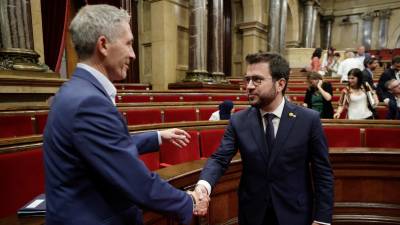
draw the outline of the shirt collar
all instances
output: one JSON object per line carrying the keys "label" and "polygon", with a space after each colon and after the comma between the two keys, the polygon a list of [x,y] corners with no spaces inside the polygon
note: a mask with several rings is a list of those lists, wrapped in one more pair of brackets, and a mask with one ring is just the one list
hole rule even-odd
{"label": "shirt collar", "polygon": [[109,97],[115,105],[115,98],[117,90],[110,80],[103,74],[99,71],[92,67],[86,64],[82,63],[78,63],[77,66],[79,68],[83,69],[87,71],[96,78],[96,79],[103,87],[106,91]]}
{"label": "shirt collar", "polygon": [[263,116],[268,113],[271,113],[275,115],[276,117],[281,118],[283,110],[285,103],[285,99],[283,96],[282,101],[279,105],[274,111],[270,112],[265,111],[261,109],[260,110],[261,115]]}

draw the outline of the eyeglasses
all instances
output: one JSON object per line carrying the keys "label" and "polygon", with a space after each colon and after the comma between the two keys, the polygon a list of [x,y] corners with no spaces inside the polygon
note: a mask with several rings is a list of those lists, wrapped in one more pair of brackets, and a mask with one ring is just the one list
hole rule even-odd
{"label": "eyeglasses", "polygon": [[244,79],[243,79],[246,86],[250,83],[251,80],[254,86],[256,86],[261,85],[262,81],[264,81],[266,79],[272,79],[272,77],[265,78],[260,76],[245,76]]}

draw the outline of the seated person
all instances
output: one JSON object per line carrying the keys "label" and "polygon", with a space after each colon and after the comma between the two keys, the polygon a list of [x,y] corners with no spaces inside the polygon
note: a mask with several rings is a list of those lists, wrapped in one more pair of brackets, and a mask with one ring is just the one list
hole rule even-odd
{"label": "seated person", "polygon": [[400,119],[400,81],[395,79],[390,79],[392,80],[387,81],[385,85],[388,91],[387,97],[389,97],[384,100],[385,105],[387,105],[389,109],[386,119]]}
{"label": "seated person", "polygon": [[229,120],[231,116],[231,115],[234,111],[234,103],[230,100],[224,100],[219,106],[219,110],[212,113],[211,117],[208,119],[211,121],[225,120]]}
{"label": "seated person", "polygon": [[318,73],[312,72],[307,74],[307,79],[309,86],[307,89],[304,101],[304,106],[320,112],[320,118],[333,118],[333,108],[331,103],[332,95],[332,87],[330,83],[323,81],[322,76]]}
{"label": "seated person", "polygon": [[[357,68],[353,68],[348,73],[348,86],[342,90],[342,93],[339,102],[339,106],[336,113],[334,114],[334,118],[339,118],[345,106],[347,108],[347,119],[374,119],[375,115],[374,109],[378,103],[378,99],[376,94],[374,90],[369,86],[368,82],[363,83],[363,75],[361,70]],[[371,99],[369,99],[367,91],[372,93]]]}

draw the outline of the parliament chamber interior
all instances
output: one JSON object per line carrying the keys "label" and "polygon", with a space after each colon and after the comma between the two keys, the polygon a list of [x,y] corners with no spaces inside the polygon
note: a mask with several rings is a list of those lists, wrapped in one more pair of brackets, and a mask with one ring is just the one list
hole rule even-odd
{"label": "parliament chamber interior", "polygon": [[[285,100],[305,108],[306,92],[310,87],[306,76],[312,72],[320,74],[324,82],[330,83],[332,90],[331,104],[335,112],[340,105],[341,94],[348,84],[328,65],[333,54],[328,52],[329,48],[339,55],[338,64],[348,59],[348,53],[358,54],[361,47],[365,49],[365,57],[373,57],[379,63],[372,71],[372,86],[378,85],[385,71],[392,68],[396,57],[400,55],[400,0],[212,0],[137,0],[16,0],[0,5],[0,150],[0,225],[44,224],[44,216],[21,215],[16,213],[37,196],[45,192],[45,172],[43,154],[43,135],[53,96],[63,84],[71,78],[78,61],[68,30],[69,24],[80,8],[87,4],[108,4],[127,10],[131,15],[131,29],[135,38],[132,46],[137,58],[129,65],[127,79],[113,83],[118,91],[115,97],[116,106],[126,123],[130,133],[176,128],[186,130],[191,136],[190,143],[181,150],[169,142],[162,144],[159,151],[143,154],[139,156],[148,168],[177,188],[187,190],[194,187],[207,160],[219,146],[229,120],[209,121],[210,116],[217,110],[220,103],[228,99],[234,103],[234,114],[250,107],[244,77],[246,70],[245,58],[248,54],[267,51],[279,53],[289,61],[291,71],[285,94]],[[389,107],[382,99],[374,108],[374,119],[350,119],[346,109],[336,118],[321,118],[329,149],[329,156],[334,176],[334,204],[332,224],[342,225],[355,224],[394,225],[400,223],[400,92],[397,98],[397,118],[389,118]],[[212,191],[208,214],[204,217],[193,216],[192,224],[238,224],[238,190],[242,169],[241,155],[237,154],[232,160],[230,166]],[[144,224],[177,224],[173,219],[160,213],[144,209]],[[320,64],[316,71],[312,69],[313,55],[319,47],[322,51],[318,58]]]}

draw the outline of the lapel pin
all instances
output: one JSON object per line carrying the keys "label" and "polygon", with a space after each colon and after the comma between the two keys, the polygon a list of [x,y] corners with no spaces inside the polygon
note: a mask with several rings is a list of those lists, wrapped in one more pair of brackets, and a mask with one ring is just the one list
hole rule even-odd
{"label": "lapel pin", "polygon": [[290,117],[294,117],[295,119],[296,116],[297,115],[292,112],[289,112],[288,116]]}

